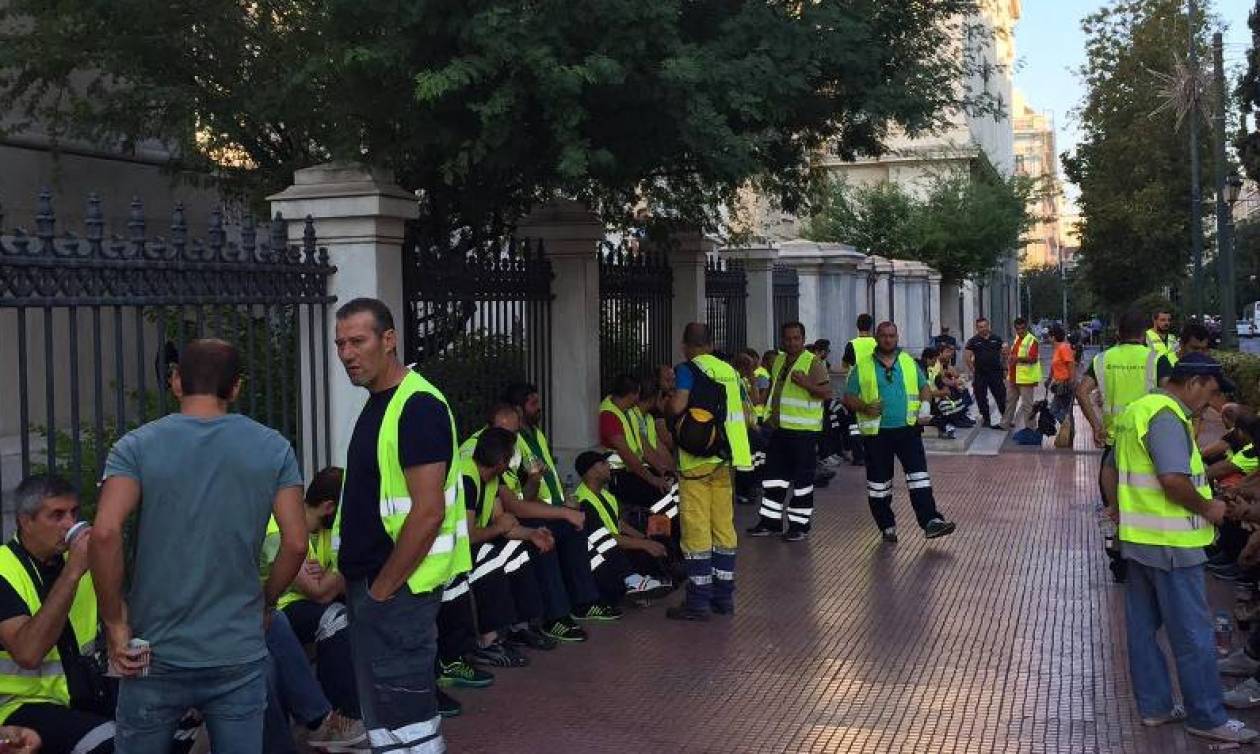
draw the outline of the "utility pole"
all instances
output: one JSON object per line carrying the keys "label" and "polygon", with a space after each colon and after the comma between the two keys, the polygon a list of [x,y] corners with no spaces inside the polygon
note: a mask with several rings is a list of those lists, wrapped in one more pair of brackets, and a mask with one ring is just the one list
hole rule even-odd
{"label": "utility pole", "polygon": [[1203,316],[1202,266],[1203,244],[1201,182],[1201,169],[1199,149],[1199,94],[1198,90],[1199,68],[1196,33],[1198,18],[1197,0],[1188,0],[1188,37],[1189,43],[1188,62],[1192,100],[1189,111],[1191,186],[1191,235],[1193,266],[1193,304],[1196,317],[1202,322]]}
{"label": "utility pole", "polygon": [[1213,113],[1215,165],[1214,178],[1216,193],[1215,208],[1216,212],[1218,247],[1218,259],[1217,263],[1221,314],[1221,336],[1223,348],[1234,348],[1237,344],[1232,214],[1232,208],[1226,201],[1226,167],[1225,78],[1223,68],[1223,35],[1218,32],[1213,35],[1213,84],[1215,99]]}

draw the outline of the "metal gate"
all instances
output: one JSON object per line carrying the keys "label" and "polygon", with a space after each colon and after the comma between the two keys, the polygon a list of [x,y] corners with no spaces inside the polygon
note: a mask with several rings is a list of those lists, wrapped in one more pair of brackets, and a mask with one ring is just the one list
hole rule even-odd
{"label": "metal gate", "polygon": [[78,485],[86,516],[93,510],[97,483],[111,445],[128,430],[177,408],[166,384],[183,344],[195,337],[218,337],[233,343],[242,354],[244,378],[236,409],[281,432],[294,444],[299,459],[309,471],[330,463],[330,436],[312,437],[312,427],[330,426],[328,396],[329,350],[327,279],[334,271],[308,217],[302,245],[289,245],[285,221],[280,216],[260,229],[248,215],[239,223],[225,223],[222,211],[213,211],[204,239],[192,239],[180,204],[165,224],[170,235],[149,237],[142,202],[133,199],[125,236],[107,235],[99,197],[89,198],[82,233],[58,232],[50,192],[40,193],[33,236],[20,227],[6,235],[0,212],[0,396],[0,491],[8,492],[22,476],[41,471],[60,473]]}
{"label": "metal gate", "polygon": [[[453,411],[461,435],[467,435],[484,424],[486,414],[510,383],[528,381],[545,391],[550,384],[552,365],[550,331],[552,270],[541,241],[516,238],[509,234],[484,234],[465,229],[454,233],[426,231],[419,222],[408,223],[403,249],[404,293],[407,305],[405,349],[406,359],[443,391]],[[544,400],[545,424],[552,401]]]}
{"label": "metal gate", "polygon": [[605,241],[599,248],[600,341],[601,388],[606,394],[618,373],[642,376],[653,373],[657,366],[670,364],[673,353],[674,336],[671,332],[673,288],[672,270],[664,252],[626,243],[619,246]]}
{"label": "metal gate", "polygon": [[[784,265],[775,265],[773,269],[773,301],[774,323],[774,337],[778,337],[785,323],[799,321],[799,277],[798,272],[795,268]],[[765,345],[769,347],[776,347],[775,343]]]}
{"label": "metal gate", "polygon": [[705,280],[707,321],[711,329],[716,350],[732,356],[737,351],[747,347],[747,279],[742,263],[724,259],[716,255],[711,255],[706,259]]}

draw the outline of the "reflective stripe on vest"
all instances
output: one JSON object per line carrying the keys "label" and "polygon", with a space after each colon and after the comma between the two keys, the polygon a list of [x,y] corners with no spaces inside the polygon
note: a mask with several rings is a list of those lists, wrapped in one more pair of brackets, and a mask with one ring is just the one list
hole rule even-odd
{"label": "reflective stripe on vest", "polygon": [[[641,460],[643,456],[642,445],[639,434],[630,421],[628,416],[614,403],[611,396],[606,396],[599,406],[600,413],[609,412],[617,418],[621,427],[623,438],[631,452]],[[615,469],[625,468],[625,462],[617,453],[616,449],[611,447],[604,447],[605,451],[615,453],[609,459],[610,466]]]}
{"label": "reflective stripe on vest", "polygon": [[[472,562],[460,475],[460,449],[453,415],[443,394],[418,373],[409,369],[386,408],[377,437],[377,462],[380,473],[379,512],[387,535],[395,542],[412,505],[400,459],[398,440],[401,415],[407,400],[417,393],[427,394],[439,401],[447,411],[451,435],[452,457],[444,482],[444,515],[437,535],[430,549],[406,581],[412,593],[425,593],[440,588],[457,575],[470,571]],[[344,506],[339,506],[337,531]]]}
{"label": "reflective stripe on vest", "polygon": [[604,528],[614,534],[619,533],[619,500],[606,488],[598,494],[591,490],[585,483],[581,483],[576,490],[576,497],[580,502],[589,504],[596,512]]}
{"label": "reflective stripe on vest", "polygon": [[500,484],[497,475],[487,482],[482,481],[479,467],[472,458],[466,458],[461,460],[461,476],[473,482],[478,498],[474,509],[478,527],[485,528],[490,522],[493,511],[493,506]]}
{"label": "reflective stripe on vest", "polygon": [[1103,398],[1103,419],[1110,443],[1114,443],[1115,435],[1114,426],[1119,417],[1130,404],[1155,389],[1158,354],[1151,348],[1138,344],[1119,344],[1096,355],[1093,361],[1093,369],[1096,383]]}
{"label": "reflective stripe on vest", "polygon": [[[0,651],[0,722],[4,721],[21,705],[31,703],[49,703],[68,708],[70,704],[69,688],[58,648],[55,644],[45,656],[39,667],[31,669],[22,668],[8,652]],[[94,651],[98,632],[97,606],[90,574],[85,574],[78,582],[68,618],[81,654],[89,655]],[[0,548],[0,575],[20,597],[32,616],[38,612],[42,604],[36,584],[18,555],[9,544]]]}
{"label": "reflective stripe on vest", "polygon": [[[1042,380],[1042,368],[1039,360],[1031,364],[1016,362],[1016,385],[1038,385]],[[1030,333],[1026,333],[1016,344],[1015,353],[1017,359],[1030,358],[1032,349],[1037,342],[1037,338]]]}
{"label": "reflective stripe on vest", "polygon": [[1232,464],[1244,474],[1249,474],[1260,468],[1260,457],[1251,454],[1256,452],[1253,443],[1248,443],[1237,453],[1229,452],[1228,457]]}
{"label": "reflective stripe on vest", "polygon": [[522,426],[517,435],[517,449],[522,458],[522,466],[535,457],[539,458],[544,466],[543,475],[538,494],[540,501],[558,505],[564,505],[564,493],[556,467],[556,463],[545,435],[541,429]]}
{"label": "reflective stripe on vest", "polygon": [[[920,398],[920,388],[917,362],[908,354],[901,350],[897,358],[907,399],[907,413],[906,426],[916,425],[922,404]],[[881,369],[887,369],[873,353],[870,357],[856,364],[859,386],[859,397],[867,404],[880,400],[877,372]],[[872,435],[878,434],[881,424],[882,414],[871,415],[859,413],[857,417],[858,424],[861,434]]]}
{"label": "reflective stripe on vest", "polygon": [[772,396],[779,381],[784,382],[778,405],[777,423],[780,428],[789,430],[821,432],[823,417],[823,402],[813,397],[806,389],[795,384],[790,378],[792,371],[808,376],[814,360],[814,354],[804,350],[796,359],[790,370],[785,370],[787,354],[782,352],[776,357],[773,368]]}
{"label": "reflective stripe on vest", "polygon": [[[703,354],[694,358],[692,362],[703,370],[706,374],[725,389],[727,414],[724,429],[731,456],[731,462],[737,469],[752,470],[752,458],[747,426],[743,410],[743,404],[738,373],[730,366],[710,354]],[[679,448],[679,466],[682,471],[688,471],[705,465],[722,463],[722,459],[717,457],[696,457]]]}
{"label": "reflective stripe on vest", "polygon": [[1165,393],[1157,392],[1140,397],[1130,405],[1117,421],[1115,456],[1119,480],[1118,495],[1120,514],[1119,535],[1121,540],[1134,543],[1184,548],[1202,547],[1212,543],[1216,531],[1205,519],[1168,499],[1160,483],[1146,444],[1151,421],[1157,413],[1169,409],[1184,426],[1191,441],[1190,471],[1192,481],[1199,495],[1207,499],[1213,495],[1206,479],[1204,464],[1194,439],[1192,423],[1177,401]]}
{"label": "reflective stripe on vest", "polygon": [[644,451],[651,449],[656,450],[659,446],[655,417],[645,414],[639,407],[634,407],[627,413],[639,440],[640,446]]}

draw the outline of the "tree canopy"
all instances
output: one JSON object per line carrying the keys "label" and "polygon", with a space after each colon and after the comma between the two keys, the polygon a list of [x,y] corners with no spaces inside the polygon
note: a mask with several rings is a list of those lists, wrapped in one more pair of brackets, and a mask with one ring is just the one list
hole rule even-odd
{"label": "tree canopy", "polygon": [[110,0],[11,0],[0,10],[0,109],[69,137],[129,146],[154,138],[175,149],[181,167],[214,171],[256,197],[288,185],[293,169],[331,159],[361,160],[393,169],[404,187],[423,190],[433,212],[468,219],[515,212],[556,191],[585,199],[609,214],[623,214],[643,198],[681,219],[709,224],[748,182],[789,210],[799,207],[808,185],[810,155],[824,148],[847,158],[881,153],[890,128],[918,134],[941,125],[952,110],[992,108],[992,100],[964,87],[974,57],[964,28],[973,0],[739,0],[724,2],[669,0],[256,0]]}
{"label": "tree canopy", "polygon": [[947,172],[932,179],[921,196],[893,182],[855,186],[838,179],[826,184],[813,201],[811,213],[805,227],[805,236],[813,240],[845,242],[868,254],[921,261],[935,268],[944,279],[956,281],[982,276],[997,266],[1001,259],[1015,250],[1034,219],[1028,210],[1029,199],[1038,188],[1034,180],[1023,177],[1002,178],[985,159],[980,158],[970,172]]}
{"label": "tree canopy", "polygon": [[[1117,309],[1145,294],[1186,280],[1191,247],[1190,208],[1190,175],[1188,127],[1169,98],[1168,86],[1159,74],[1176,76],[1184,66],[1188,36],[1187,18],[1181,0],[1128,0],[1109,5],[1082,20],[1086,41],[1086,63],[1080,72],[1088,90],[1077,114],[1083,136],[1075,150],[1062,156],[1067,177],[1080,188],[1079,207],[1082,217],[1080,232],[1079,273],[1099,300]],[[1211,130],[1201,121],[1204,196],[1209,195]],[[1200,36],[1200,46],[1206,56],[1206,46]]]}

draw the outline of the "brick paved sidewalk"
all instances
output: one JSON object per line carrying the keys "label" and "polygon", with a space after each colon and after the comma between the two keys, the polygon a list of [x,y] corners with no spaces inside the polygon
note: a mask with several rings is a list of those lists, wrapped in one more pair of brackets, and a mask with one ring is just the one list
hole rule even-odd
{"label": "brick paved sidewalk", "polygon": [[[479,752],[1201,752],[1207,745],[1185,737],[1177,725],[1152,731],[1141,728],[1130,698],[1123,647],[1122,593],[1110,583],[1094,515],[1096,454],[1048,453],[931,458],[940,508],[959,523],[958,534],[931,544],[921,539],[899,477],[896,504],[903,540],[894,547],[880,544],[866,507],[862,469],[844,468],[828,490],[821,490],[813,538],[792,546],[776,540],[742,539],[738,571],[738,614],[706,624],[678,624],[664,619],[662,605],[630,612],[620,623],[593,625],[591,642],[535,655],[532,668],[500,671],[494,688],[457,691],[466,713],[443,726],[453,752]],[[741,529],[755,517],[752,509],[740,508]]]}

